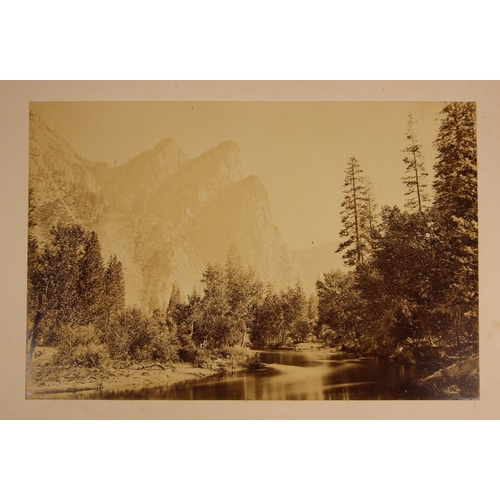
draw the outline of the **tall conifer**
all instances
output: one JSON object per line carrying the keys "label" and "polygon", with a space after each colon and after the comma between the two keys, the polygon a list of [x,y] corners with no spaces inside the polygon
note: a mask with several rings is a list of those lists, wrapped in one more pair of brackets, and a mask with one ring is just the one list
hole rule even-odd
{"label": "tall conifer", "polygon": [[367,178],[363,175],[363,171],[360,166],[358,161],[355,157],[351,157],[348,162],[345,172],[344,191],[344,200],[341,205],[342,208],[341,213],[342,228],[339,234],[341,238],[346,238],[339,245],[336,252],[343,252],[342,257],[346,266],[353,266],[363,261],[368,256],[370,251],[371,229],[373,222],[374,213],[372,207],[374,198],[371,192]]}
{"label": "tall conifer", "polygon": [[429,199],[427,191],[427,180],[428,174],[425,168],[424,159],[421,150],[421,146],[418,142],[414,130],[414,126],[416,122],[413,118],[412,114],[409,113],[406,137],[408,144],[402,151],[405,155],[403,161],[406,166],[406,174],[402,179],[407,188],[405,195],[407,198],[405,205],[409,210],[418,210],[419,213],[422,213]]}

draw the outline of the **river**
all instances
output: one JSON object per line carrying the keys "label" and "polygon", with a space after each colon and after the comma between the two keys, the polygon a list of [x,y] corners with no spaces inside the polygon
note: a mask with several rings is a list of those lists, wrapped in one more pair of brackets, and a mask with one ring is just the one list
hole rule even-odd
{"label": "river", "polygon": [[134,390],[108,390],[76,393],[69,397],[81,399],[198,400],[384,400],[415,399],[418,376],[415,367],[376,357],[358,357],[344,353],[334,353],[323,351],[277,351],[260,351],[260,358],[263,365],[259,369],[214,375],[199,379],[184,381],[160,387]]}

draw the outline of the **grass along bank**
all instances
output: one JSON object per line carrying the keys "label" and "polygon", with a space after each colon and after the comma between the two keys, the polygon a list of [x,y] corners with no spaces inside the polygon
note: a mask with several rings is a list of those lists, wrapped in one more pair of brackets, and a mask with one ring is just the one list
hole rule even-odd
{"label": "grass along bank", "polygon": [[205,377],[222,372],[236,371],[253,366],[257,361],[254,353],[248,349],[236,347],[230,348],[225,352],[217,353],[205,351],[191,362],[176,361],[167,363],[147,362],[141,363],[129,361],[109,361],[90,366],[79,363],[58,363],[57,348],[40,346],[35,349],[33,360],[27,371],[26,399],[50,399],[51,394],[92,390],[129,390],[161,386],[178,382]]}

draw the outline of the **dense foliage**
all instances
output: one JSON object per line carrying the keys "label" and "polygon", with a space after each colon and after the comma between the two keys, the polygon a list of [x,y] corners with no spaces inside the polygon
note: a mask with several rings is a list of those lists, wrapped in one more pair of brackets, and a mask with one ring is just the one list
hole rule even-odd
{"label": "dense foliage", "polygon": [[[31,231],[35,223],[31,222],[29,233],[29,264],[28,281],[29,361],[36,343],[57,347],[56,361],[64,365],[74,365],[92,368],[111,363],[132,362],[170,363],[179,360],[186,360],[202,366],[213,356],[229,356],[244,363],[245,356],[242,349],[250,345],[262,347],[280,345],[293,341],[305,339],[313,333],[316,319],[316,305],[313,298],[308,299],[299,283],[275,295],[270,288],[266,290],[251,268],[243,268],[236,245],[231,245],[225,265],[209,264],[203,273],[204,294],[199,295],[195,289],[183,302],[178,284],[174,282],[168,307],[164,310],[157,309],[148,313],[138,308],[125,306],[125,282],[121,263],[112,255],[105,266],[96,232],[88,232],[80,225],[59,225],[51,230],[51,240],[42,251]],[[270,302],[277,305],[276,314],[268,315]]]}
{"label": "dense foliage", "polygon": [[371,232],[370,256],[364,259],[356,240],[351,219],[345,219],[346,205],[353,206],[354,192],[353,175],[360,170],[348,169],[346,184],[351,184],[342,207],[343,228],[340,236],[352,235],[343,247],[351,246],[351,253],[345,256],[347,264],[353,266],[352,271],[328,273],[316,283],[319,302],[319,324],[322,332],[327,334],[329,342],[346,345],[359,352],[374,352],[397,355],[404,361],[436,362],[434,353],[476,353],[478,338],[478,269],[476,129],[475,107],[474,103],[451,103],[442,110],[443,118],[435,144],[438,159],[434,167],[434,202],[429,206],[425,179],[427,175],[413,129],[414,123],[410,115],[407,133],[408,146],[404,150],[405,178],[408,212],[396,207],[382,207],[380,220]]}

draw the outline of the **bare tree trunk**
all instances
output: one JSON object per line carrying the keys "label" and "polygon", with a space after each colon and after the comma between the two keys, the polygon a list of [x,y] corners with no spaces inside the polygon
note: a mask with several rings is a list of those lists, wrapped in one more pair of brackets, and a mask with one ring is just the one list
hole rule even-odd
{"label": "bare tree trunk", "polygon": [[30,364],[32,360],[32,357],[34,349],[36,345],[36,342],[38,334],[38,326],[42,316],[41,312],[40,311],[36,314],[33,326],[28,335],[28,340],[30,340],[31,339],[28,357],[28,364]]}

